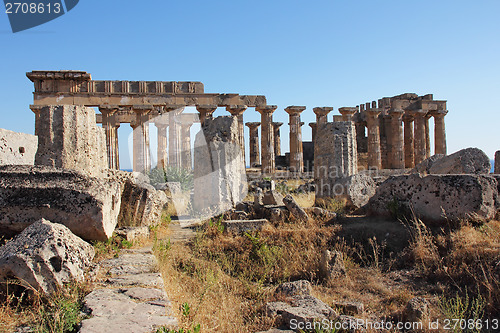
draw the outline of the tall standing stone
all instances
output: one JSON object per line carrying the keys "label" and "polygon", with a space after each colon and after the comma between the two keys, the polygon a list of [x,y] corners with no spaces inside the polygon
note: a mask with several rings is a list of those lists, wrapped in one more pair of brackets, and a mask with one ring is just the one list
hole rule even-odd
{"label": "tall standing stone", "polygon": [[249,129],[250,134],[249,132],[250,140],[249,138],[250,150],[250,166],[253,167],[260,164],[260,159],[259,138],[258,127],[260,126],[260,122],[249,122],[245,124]]}
{"label": "tall standing stone", "polygon": [[281,144],[280,131],[280,127],[284,124],[281,122],[273,122],[274,140],[274,148],[275,156],[280,156],[281,154]]}
{"label": "tall standing stone", "polygon": [[262,157],[261,170],[262,174],[273,174],[275,171],[275,164],[274,141],[274,132],[272,126],[272,116],[273,112],[277,109],[277,105],[268,105],[264,106],[260,106],[255,108],[261,115],[261,151]]}
{"label": "tall standing stone", "polygon": [[376,169],[380,170],[382,167],[381,158],[380,141],[379,116],[381,112],[381,109],[375,108],[370,108],[365,111],[368,131],[368,169]]}
{"label": "tall standing stone", "polygon": [[427,113],[426,111],[419,109],[421,110],[412,110],[411,113],[414,118],[414,126],[415,128],[414,135],[415,165],[419,164],[421,162],[426,159],[426,154],[425,121],[425,116]]}
{"label": "tall standing stone", "polygon": [[169,155],[168,164],[172,167],[179,168],[182,166],[181,145],[181,136],[180,115],[183,111],[183,107],[176,105],[172,105],[170,106],[165,106],[164,108],[167,113],[168,111],[169,123],[169,147],[168,151]]}
{"label": "tall standing stone", "polygon": [[391,117],[391,124],[392,130],[391,132],[392,136],[391,141],[392,139],[392,160],[391,158],[392,163],[391,168],[394,169],[405,169],[404,152],[404,140],[402,123],[402,119],[404,111],[400,109],[392,109],[389,114]]}
{"label": "tall standing stone", "polygon": [[168,141],[167,134],[167,130],[168,124],[159,122],[155,122],[155,126],[157,127],[157,136],[158,140],[157,153],[157,168],[164,169],[166,168],[168,162],[167,147]]}
{"label": "tall standing stone", "polygon": [[118,129],[120,125],[116,118],[116,113],[118,110],[118,106],[109,106],[105,107],[98,107],[102,115],[102,125],[105,131],[106,137],[106,142],[108,158],[109,166],[110,169],[119,169],[119,160],[118,137]]}
{"label": "tall standing stone", "polygon": [[432,111],[431,114],[434,118],[434,127],[435,131],[434,135],[435,145],[435,154],[441,154],[446,155],[447,151],[446,136],[444,118],[448,112],[447,110],[439,110],[435,111]]}
{"label": "tall standing stone", "polygon": [[134,133],[133,135],[134,157],[133,156],[134,161],[133,170],[137,172],[146,172],[150,170],[151,166],[151,162],[149,144],[149,115],[153,107],[147,106],[140,106],[133,106],[132,111],[136,114]]}
{"label": "tall standing stone", "polygon": [[405,168],[412,168],[415,166],[414,161],[414,142],[413,121],[413,117],[405,111],[403,118],[404,126],[404,152]]}
{"label": "tall standing stone", "polygon": [[35,133],[38,137],[38,148],[35,158],[35,165],[44,165],[83,172],[95,176],[101,176],[108,167],[108,161],[105,135],[104,130],[96,125],[96,118],[94,109],[82,106],[70,105],[52,105],[48,106],[30,106],[36,116],[35,125]]}
{"label": "tall standing stone", "polygon": [[303,158],[302,134],[301,129],[301,125],[300,114],[307,108],[304,106],[289,106],[284,110],[289,114],[290,122],[290,170],[294,172],[303,172],[304,167]]}
{"label": "tall standing stone", "polygon": [[242,150],[243,158],[244,159],[245,150],[244,137],[244,123],[243,114],[247,107],[246,105],[230,105],[226,107],[226,109],[231,115],[237,118],[238,122],[238,130],[240,149]]}
{"label": "tall standing stone", "polygon": [[315,122],[310,122],[312,123],[309,123],[310,128],[311,126],[312,138],[313,146],[315,143],[316,134],[317,128],[317,124]]}
{"label": "tall standing stone", "polygon": [[316,197],[334,196],[335,192],[335,184],[339,179],[350,176],[357,173],[357,147],[355,137],[355,128],[353,122],[335,122],[331,123],[325,123],[317,126],[317,137],[314,154]]}
{"label": "tall standing stone", "polygon": [[182,167],[191,170],[192,168],[191,145],[191,132],[190,130],[193,123],[189,121],[182,121],[181,124],[181,163]]}
{"label": "tall standing stone", "polygon": [[239,145],[238,122],[236,117],[227,117],[207,118],[202,126],[202,130],[196,135],[194,155],[194,185],[193,208],[198,212],[209,211],[213,214],[223,212],[231,208],[246,196],[246,181],[245,166],[241,157],[241,150]]}

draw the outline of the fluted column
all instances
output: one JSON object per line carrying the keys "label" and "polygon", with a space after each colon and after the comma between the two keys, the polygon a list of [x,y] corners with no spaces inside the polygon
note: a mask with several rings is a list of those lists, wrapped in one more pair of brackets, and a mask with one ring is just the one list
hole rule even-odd
{"label": "fluted column", "polygon": [[116,115],[115,115],[118,110],[118,106],[110,106],[106,107],[98,107],[102,115],[102,125],[105,130],[108,162],[109,169],[119,169],[119,155],[118,138],[118,134],[117,130],[120,126],[116,119]]}
{"label": "fluted column", "polygon": [[280,156],[281,154],[281,146],[280,131],[280,127],[284,124],[281,122],[273,122],[274,140],[274,150],[275,156]]}
{"label": "fluted column", "polygon": [[415,166],[414,159],[414,139],[413,124],[414,118],[407,112],[405,112],[403,117],[404,127],[404,152],[405,168],[412,168]]}
{"label": "fluted column", "polygon": [[260,164],[260,159],[259,140],[258,127],[260,126],[260,122],[249,122],[245,124],[249,129],[250,159],[250,166],[253,167]]}
{"label": "fluted column", "polygon": [[134,133],[133,137],[134,141],[134,171],[143,172],[147,172],[151,169],[151,164],[149,144],[149,114],[153,108],[150,106],[141,106],[133,106],[132,109],[136,116],[135,122],[136,128],[134,129]]}
{"label": "fluted column", "polygon": [[380,138],[379,120],[378,117],[381,113],[381,109],[375,108],[370,108],[365,111],[367,124],[368,134],[368,169],[381,169],[381,161]]}
{"label": "fluted column", "polygon": [[328,121],[327,117],[329,112],[333,111],[333,107],[316,107],[312,109],[314,110],[313,111],[316,115],[316,123],[318,127],[320,124],[327,123]]}
{"label": "fluted column", "polygon": [[430,137],[430,131],[429,120],[431,117],[430,113],[427,113],[424,118],[425,130],[425,144],[426,158],[428,158],[431,156]]}
{"label": "fluted column", "polygon": [[434,132],[435,150],[435,154],[442,154],[446,155],[447,151],[446,135],[445,128],[444,118],[448,112],[447,110],[440,110],[431,112],[431,114],[434,118]]}
{"label": "fluted column", "polygon": [[425,116],[427,112],[423,110],[414,110],[410,113],[413,115],[414,119],[414,160],[415,166],[421,162],[426,159],[426,149],[425,126]]}
{"label": "fluted column", "polygon": [[315,144],[315,140],[317,128],[317,123],[313,122],[309,123],[309,125],[311,127],[312,135],[312,141],[313,145]]}
{"label": "fluted column", "polygon": [[391,167],[394,169],[405,169],[404,152],[404,139],[403,134],[402,119],[404,111],[400,109],[394,109],[389,112],[389,114],[391,117],[392,153],[392,163]]}
{"label": "fluted column", "polygon": [[165,169],[167,165],[168,161],[167,148],[168,139],[167,138],[167,130],[168,124],[163,123],[155,122],[155,126],[157,127],[157,138],[158,142],[157,149],[157,168],[161,169]]}
{"label": "fluted column", "polygon": [[268,105],[264,106],[256,107],[256,109],[261,115],[261,144],[262,162],[261,164],[262,174],[273,174],[275,171],[275,165],[274,142],[274,134],[272,126],[272,122],[273,118],[272,116],[273,112],[277,109],[277,105]]}
{"label": "fluted column", "polygon": [[226,109],[231,115],[237,117],[238,123],[238,129],[239,143],[242,153],[243,159],[245,155],[244,134],[244,125],[243,114],[247,107],[246,105],[230,105],[226,107]]}
{"label": "fluted column", "polygon": [[217,105],[196,105],[196,107],[197,111],[201,114],[199,116],[201,125],[203,125],[204,121],[208,118],[212,118],[213,113],[214,113],[217,108]]}
{"label": "fluted column", "polygon": [[304,106],[288,106],[285,110],[289,115],[290,137],[290,170],[296,172],[303,172],[304,167],[303,164],[303,149],[302,142],[301,125],[300,114],[307,108]]}
{"label": "fluted column", "polygon": [[185,120],[181,122],[181,163],[182,167],[188,169],[192,169],[193,165],[192,166],[191,143],[191,134],[190,130],[193,123]]}
{"label": "fluted column", "polygon": [[339,108],[339,111],[342,116],[342,120],[345,121],[352,121],[353,119],[352,120],[353,115],[357,112],[357,108],[355,107],[341,107],[343,108]]}
{"label": "fluted column", "polygon": [[164,107],[165,112],[168,112],[169,120],[169,140],[168,157],[169,155],[168,164],[170,166],[178,168],[182,166],[181,147],[181,136],[180,115],[183,111],[183,107],[178,105],[170,105]]}

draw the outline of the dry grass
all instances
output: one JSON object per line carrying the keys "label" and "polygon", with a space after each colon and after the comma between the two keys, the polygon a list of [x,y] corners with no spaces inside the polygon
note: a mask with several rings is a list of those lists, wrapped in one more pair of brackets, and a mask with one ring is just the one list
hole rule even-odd
{"label": "dry grass", "polygon": [[314,205],[315,197],[315,193],[313,192],[307,192],[303,193],[295,193],[291,194],[292,196],[298,204],[300,206],[304,208],[313,207]]}

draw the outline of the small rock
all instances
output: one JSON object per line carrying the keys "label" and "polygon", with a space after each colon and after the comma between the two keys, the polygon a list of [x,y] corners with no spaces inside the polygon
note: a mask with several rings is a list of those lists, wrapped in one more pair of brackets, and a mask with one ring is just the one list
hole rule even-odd
{"label": "small rock", "polygon": [[297,281],[284,283],[278,286],[275,292],[277,294],[282,294],[282,295],[291,297],[292,296],[309,296],[312,290],[312,287],[309,281],[305,280],[299,280]]}
{"label": "small rock", "polygon": [[115,234],[120,237],[130,242],[132,242],[136,240],[148,238],[150,234],[150,230],[148,226],[144,226],[140,227],[121,227],[114,230]]}
{"label": "small rock", "polygon": [[325,250],[322,254],[320,265],[320,273],[323,280],[327,282],[345,275],[346,271],[343,260],[343,255],[338,251],[333,251]]}
{"label": "small rock", "polygon": [[246,232],[253,231],[261,230],[264,225],[269,224],[269,221],[266,219],[259,219],[255,220],[227,220],[222,222],[222,226],[223,226],[225,231],[230,232],[237,234],[242,234]]}
{"label": "small rock", "polygon": [[429,316],[429,302],[422,297],[413,297],[407,304],[403,312],[403,316],[407,322],[418,322],[424,319]]}
{"label": "small rock", "polygon": [[337,309],[343,314],[347,315],[351,315],[362,314],[364,311],[364,307],[363,303],[359,302],[333,302],[333,307]]}

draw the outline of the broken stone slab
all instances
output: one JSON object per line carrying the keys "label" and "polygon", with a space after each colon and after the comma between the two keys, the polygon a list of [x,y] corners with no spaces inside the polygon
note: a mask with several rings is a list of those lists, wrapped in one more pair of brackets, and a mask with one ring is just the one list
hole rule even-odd
{"label": "broken stone slab", "polygon": [[38,140],[37,136],[29,134],[15,132],[0,128],[0,165],[34,165],[35,156],[38,145]]}
{"label": "broken stone slab", "polygon": [[295,296],[307,296],[311,294],[312,288],[311,283],[306,280],[298,280],[296,281],[283,283],[276,288],[275,294],[280,294],[284,296],[290,297]]}
{"label": "broken stone slab", "polygon": [[170,305],[165,293],[157,289],[141,288],[133,287],[135,288],[115,289],[99,289],[95,290],[85,297],[84,302],[85,311],[92,317],[82,321],[80,332],[85,333],[93,333],[108,332],[119,330],[130,332],[145,332],[149,333],[160,327],[164,326],[171,329],[176,329],[178,325],[177,319],[169,313]]}
{"label": "broken stone slab", "polygon": [[337,179],[333,185],[332,198],[345,199],[347,207],[355,208],[359,208],[367,204],[369,200],[375,193],[376,187],[375,183],[371,177],[363,174],[357,174]]}
{"label": "broken stone slab", "polygon": [[465,148],[450,155],[438,157],[432,157],[424,161],[414,169],[419,172],[425,172],[428,174],[489,174],[491,169],[491,164],[487,155],[481,150],[477,148]]}
{"label": "broken stone slab", "polygon": [[343,259],[342,253],[338,251],[334,251],[324,250],[321,257],[320,264],[320,274],[324,282],[330,282],[335,279],[345,275],[346,271]]}
{"label": "broken stone slab", "polygon": [[430,174],[430,167],[438,160],[446,156],[443,154],[436,154],[434,155],[429,157],[418,164],[412,169],[410,173],[418,173],[422,175],[425,175]]}
{"label": "broken stone slab", "polygon": [[141,273],[137,274],[131,271],[130,274],[125,274],[110,278],[106,282],[110,285],[116,287],[120,287],[124,286],[128,287],[133,286],[137,286],[157,288],[163,288],[164,286],[162,278],[160,273]]}
{"label": "broken stone slab", "polygon": [[306,325],[319,321],[326,320],[332,320],[338,317],[338,314],[329,306],[320,300],[312,296],[295,296],[291,301],[291,305],[280,310],[282,319],[286,326],[292,329],[296,329],[295,324],[302,323]]}
{"label": "broken stone slab", "polygon": [[238,234],[242,234],[246,232],[259,231],[265,226],[269,224],[269,221],[266,219],[258,219],[254,220],[230,220],[222,221],[222,225],[225,231],[232,233]]}
{"label": "broken stone slab", "polygon": [[6,237],[10,237],[21,232],[26,227],[41,218],[65,225],[76,235],[86,240],[106,241],[112,234],[116,225],[121,203],[121,187],[119,183],[108,178],[100,178],[92,177],[73,171],[41,166],[0,166],[0,233]]}
{"label": "broken stone slab", "polygon": [[108,173],[108,178],[120,184],[122,189],[120,212],[118,218],[118,227],[133,226],[146,226],[155,225],[161,223],[161,218],[163,209],[168,200],[166,194],[162,191],[156,190],[153,186],[149,184],[149,179],[141,173],[110,170]]}
{"label": "broken stone slab", "polygon": [[286,207],[291,213],[294,217],[301,221],[308,221],[309,217],[305,210],[300,207],[292,196],[289,193],[283,200],[284,203]]}
{"label": "broken stone slab", "polygon": [[277,205],[282,206],[284,205],[283,200],[283,195],[277,191],[275,190],[272,190],[265,192],[263,198],[263,204],[266,205]]}
{"label": "broken stone slab", "polygon": [[[32,288],[47,294],[54,292],[66,282],[77,281],[82,281],[84,277],[84,272],[90,265],[95,254],[92,246],[73,234],[68,228],[61,224],[53,223],[44,219],[40,219],[29,226],[15,238],[0,248],[0,282],[15,278],[25,288]],[[0,283],[1,287],[6,285],[4,283]]]}
{"label": "broken stone slab", "polygon": [[394,176],[388,179],[378,187],[376,193],[365,207],[370,215],[391,215],[391,210],[398,210],[407,211],[411,208],[417,216],[425,222],[442,224],[446,221],[458,222],[472,219],[478,222],[490,220],[495,217],[498,200],[498,184],[494,177],[483,175],[428,175],[423,177],[418,174]]}
{"label": "broken stone slab", "polygon": [[311,215],[318,218],[323,218],[327,220],[328,221],[334,220],[338,217],[336,213],[326,209],[318,207],[312,207],[311,208],[307,208],[303,209],[311,216]]}
{"label": "broken stone slab", "polygon": [[109,269],[108,273],[113,277],[133,274],[152,273],[157,270],[157,261],[155,256],[151,254],[131,253],[123,253],[118,257],[105,260],[99,264],[103,267]]}
{"label": "broken stone slab", "polygon": [[143,226],[141,227],[120,227],[115,229],[115,234],[120,237],[130,242],[132,242],[141,239],[145,239],[149,237],[150,235],[150,230],[148,226]]}

